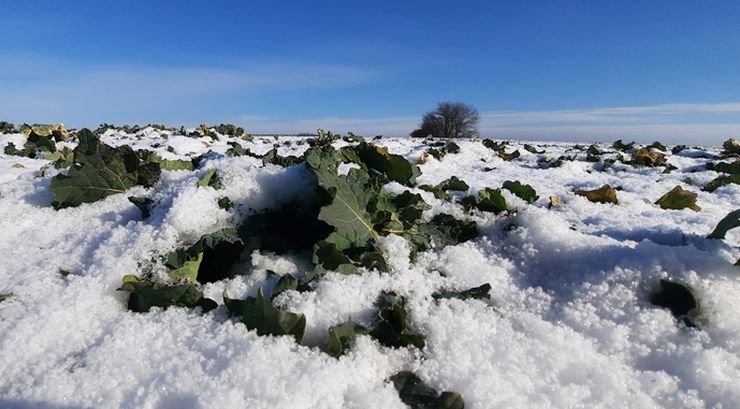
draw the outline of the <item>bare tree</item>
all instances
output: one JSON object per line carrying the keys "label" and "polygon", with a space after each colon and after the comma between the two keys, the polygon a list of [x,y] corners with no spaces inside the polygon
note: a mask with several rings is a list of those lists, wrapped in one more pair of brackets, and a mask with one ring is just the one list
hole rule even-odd
{"label": "bare tree", "polygon": [[434,137],[444,137],[453,138],[470,137],[477,132],[477,126],[480,120],[479,112],[472,106],[459,102],[441,102],[434,111],[426,113],[423,117],[421,126],[410,134],[413,137],[425,137],[430,135]]}

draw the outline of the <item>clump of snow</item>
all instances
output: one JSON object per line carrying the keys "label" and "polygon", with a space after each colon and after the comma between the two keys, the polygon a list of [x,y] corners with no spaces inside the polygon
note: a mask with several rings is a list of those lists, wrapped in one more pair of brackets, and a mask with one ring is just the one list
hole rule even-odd
{"label": "clump of snow", "polygon": [[[419,254],[413,260],[407,243],[399,236],[384,237],[380,244],[389,257],[390,273],[368,271],[358,275],[327,274],[308,292],[286,291],[274,300],[277,306],[306,315],[305,347],[297,345],[291,337],[262,337],[229,318],[223,306],[210,313],[176,308],[139,314],[126,311],[125,294],[116,290],[125,274],[138,274],[159,255],[193,242],[202,235],[232,225],[251,213],[310,195],[314,180],[302,165],[282,169],[251,157],[227,157],[228,142],[236,142],[260,155],[277,145],[280,155],[301,154],[307,147],[301,138],[212,139],[165,134],[149,128],[134,135],[109,130],[103,138],[106,143],[153,150],[167,159],[182,159],[211,152],[196,171],[164,171],[160,182],[151,189],[133,188],[131,195],[146,195],[156,201],[150,218],[143,221],[124,193],[94,203],[57,211],[50,207],[49,178],[58,172],[51,167],[43,178],[37,172],[48,161],[0,155],[0,293],[15,294],[0,304],[0,407],[194,408],[404,408],[388,377],[400,370],[413,370],[434,389],[460,391],[468,408],[550,408],[599,407],[682,408],[740,407],[740,321],[738,260],[740,233],[731,231],[723,242],[704,238],[725,214],[740,206],[740,185],[728,185],[708,194],[699,187],[718,175],[703,168],[707,152],[686,150],[667,159],[679,169],[664,175],[663,170],[616,165],[600,173],[597,162],[565,161],[561,167],[546,169],[537,164],[546,154],[532,154],[515,142],[506,149],[523,153],[518,160],[504,161],[478,142],[460,141],[461,152],[425,162],[419,184],[435,184],[454,175],[470,184],[469,195],[512,179],[532,185],[541,198],[531,206],[504,189],[505,198],[519,210],[513,215],[467,214],[460,206],[435,199],[430,193],[412,188],[433,206],[423,217],[444,213],[476,220],[481,236],[472,241]],[[369,326],[375,318],[374,302],[381,291],[394,291],[406,297],[411,328],[427,336],[425,350],[384,348],[367,336],[359,336],[350,352],[336,360],[318,350],[330,327],[351,319]],[[223,291],[236,298],[253,295],[270,281],[269,274],[302,276],[312,267],[300,257],[254,252],[241,276],[204,286],[205,295],[220,302]],[[688,283],[701,301],[700,330],[680,326],[669,312],[648,302],[662,277]],[[677,184],[697,193],[701,211],[659,209],[654,201]],[[486,283],[492,286],[490,301],[431,298],[437,290],[464,290]],[[608,184],[618,188],[619,205],[593,204],[572,192]],[[418,139],[383,139],[376,142],[412,160],[424,150]],[[197,188],[197,181],[209,169],[217,169],[224,189]],[[552,157],[575,154],[572,143],[537,144]],[[0,144],[25,142],[23,135],[0,135]],[[217,199],[228,196],[235,206],[229,211],[217,207]],[[566,204],[547,209],[547,197],[557,195]],[[385,188],[396,193],[407,188],[391,183]]]}

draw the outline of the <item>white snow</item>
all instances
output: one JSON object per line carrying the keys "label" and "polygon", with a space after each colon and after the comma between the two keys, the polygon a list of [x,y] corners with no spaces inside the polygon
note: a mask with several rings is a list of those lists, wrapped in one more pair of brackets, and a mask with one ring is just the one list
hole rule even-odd
{"label": "white snow", "polygon": [[[223,306],[209,313],[176,308],[143,314],[126,311],[125,294],[116,290],[125,274],[137,274],[157,257],[222,227],[232,226],[247,214],[306,195],[313,181],[301,165],[285,169],[248,157],[225,157],[228,140],[262,154],[277,144],[281,155],[302,153],[307,147],[300,138],[259,138],[254,141],[167,136],[148,128],[134,136],[110,130],[102,137],[105,143],[151,149],[170,160],[212,152],[196,171],[165,171],[153,189],[135,188],[129,193],[149,196],[158,204],[145,222],[123,193],[95,203],[55,211],[48,181],[58,171],[51,167],[43,178],[36,175],[47,161],[0,155],[0,292],[15,295],[0,304],[0,407],[89,408],[404,408],[388,377],[400,370],[413,370],[434,389],[460,391],[468,408],[740,408],[740,271],[733,265],[740,256],[740,229],[729,232],[725,241],[704,239],[720,219],[740,205],[740,185],[728,185],[708,194],[699,188],[718,173],[694,169],[708,160],[692,150],[668,158],[678,169],[667,175],[656,169],[616,165],[604,172],[595,171],[593,162],[575,161],[553,169],[539,169],[536,156],[515,142],[507,150],[519,149],[523,157],[506,163],[478,142],[460,141],[462,152],[423,163],[419,183],[435,184],[455,174],[470,185],[470,193],[514,179],[533,186],[541,198],[530,206],[504,189],[504,195],[519,211],[513,216],[468,215],[460,208],[419,190],[433,207],[424,217],[444,212],[478,221],[481,236],[472,241],[423,253],[412,263],[407,243],[395,235],[380,241],[389,256],[390,273],[328,274],[309,292],[286,291],[274,300],[281,307],[307,316],[306,347],[295,344],[292,337],[263,337],[230,319]],[[335,360],[314,347],[325,340],[327,329],[350,318],[365,324],[373,320],[375,297],[385,289],[406,296],[411,326],[428,338],[425,350],[384,348],[367,336],[360,336],[350,353]],[[301,260],[256,252],[244,275],[204,286],[204,294],[220,302],[224,288],[234,298],[255,294],[270,270],[278,274],[302,274],[312,267]],[[700,330],[679,326],[669,311],[651,305],[648,299],[664,277],[690,284],[701,302]],[[677,185],[698,193],[700,211],[659,209],[654,200]],[[487,283],[493,285],[491,301],[433,300],[431,294],[440,289],[465,289]],[[573,190],[605,185],[620,186],[619,205],[595,204],[573,194]],[[376,142],[414,161],[424,149],[416,139],[382,139]],[[218,169],[224,190],[196,188],[197,179],[209,168]],[[576,153],[568,143],[538,143],[551,157]],[[217,199],[228,195],[236,206],[228,212],[217,207]],[[0,148],[9,141],[22,145],[23,135],[0,135]],[[548,196],[563,198],[565,205],[547,209]],[[398,192],[406,188],[392,183],[385,189]]]}

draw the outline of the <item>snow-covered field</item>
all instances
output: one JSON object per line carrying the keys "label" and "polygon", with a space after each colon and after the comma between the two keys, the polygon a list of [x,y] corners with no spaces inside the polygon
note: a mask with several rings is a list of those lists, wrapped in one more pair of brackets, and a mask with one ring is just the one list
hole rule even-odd
{"label": "snow-covered field", "polygon": [[[278,143],[280,155],[300,155],[308,146],[299,138],[215,139],[168,135],[149,128],[133,136],[110,130],[101,137],[104,143],[156,151],[163,159],[179,159],[210,152],[196,170],[163,171],[161,178],[150,190],[140,186],[90,204],[55,210],[49,180],[60,171],[51,167],[39,178],[39,169],[49,161],[0,154],[0,293],[14,294],[0,304],[0,408],[405,408],[389,377],[402,370],[411,370],[435,390],[460,392],[467,408],[740,408],[740,269],[734,264],[740,256],[740,229],[731,230],[723,241],[705,238],[727,213],[740,207],[740,185],[730,184],[709,193],[700,188],[719,174],[702,166],[722,148],[688,149],[666,157],[677,169],[665,174],[662,167],[635,167],[618,162],[604,171],[570,143],[529,143],[547,153],[530,153],[515,141],[505,151],[519,150],[523,156],[506,162],[478,141],[459,141],[460,152],[425,160],[416,184],[436,184],[454,175],[468,183],[469,192],[451,192],[456,199],[513,179],[533,186],[540,198],[531,205],[503,188],[502,193],[515,212],[498,214],[466,210],[456,202],[437,199],[432,193],[390,182],[384,189],[397,193],[410,188],[432,206],[423,217],[444,213],[477,222],[479,236],[471,241],[423,252],[412,261],[406,239],[392,235],[379,238],[390,264],[390,272],[367,271],[350,275],[328,273],[304,292],[286,291],[274,300],[281,309],[306,315],[305,345],[298,345],[291,336],[260,336],[229,316],[221,297],[225,289],[232,299],[255,295],[270,271],[300,277],[314,268],[308,259],[255,252],[240,276],[204,285],[203,294],[220,304],[214,311],[174,307],[142,313],[127,311],[127,292],[117,290],[124,275],[137,274],[156,257],[195,242],[200,236],[237,223],[248,214],[303,196],[315,184],[304,164],[284,168],[247,156],[224,156],[231,140],[261,155]],[[318,350],[330,327],[350,319],[367,324],[373,322],[375,300],[384,289],[406,296],[411,328],[427,337],[425,348],[387,348],[365,334],[357,337],[350,351],[337,359]],[[659,290],[661,277],[690,286],[701,305],[694,329],[679,323],[667,309],[652,305],[649,296]],[[701,211],[661,209],[653,202],[677,185],[696,193]],[[374,142],[416,163],[427,148],[420,140],[383,138]],[[492,286],[490,300],[432,299],[431,294],[441,289],[466,289],[488,283]],[[618,188],[619,205],[593,203],[573,191],[606,185]],[[146,196],[156,201],[150,217],[144,220],[127,196]],[[222,190],[196,186],[208,169],[218,169]],[[542,168],[537,160],[575,154],[580,156],[557,167]],[[0,148],[10,141],[23,146],[25,135],[0,135]],[[216,203],[225,195],[235,204],[227,211]],[[549,196],[562,198],[563,205],[548,207]]]}

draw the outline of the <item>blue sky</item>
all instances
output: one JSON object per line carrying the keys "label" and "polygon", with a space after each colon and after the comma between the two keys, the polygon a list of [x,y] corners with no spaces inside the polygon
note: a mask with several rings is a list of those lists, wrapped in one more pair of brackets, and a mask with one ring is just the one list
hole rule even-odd
{"label": "blue sky", "polygon": [[481,134],[503,138],[606,140],[623,137],[641,140],[660,138],[666,141],[712,143],[740,134],[740,2],[734,1],[422,1],[344,1],[297,1],[158,1],[3,2],[0,34],[0,117],[15,122],[63,122],[70,126],[95,126],[101,122],[186,124],[234,122],[253,132],[299,132],[323,128],[367,134],[405,135],[417,125],[421,115],[443,100],[460,100],[476,106],[482,114]]}

